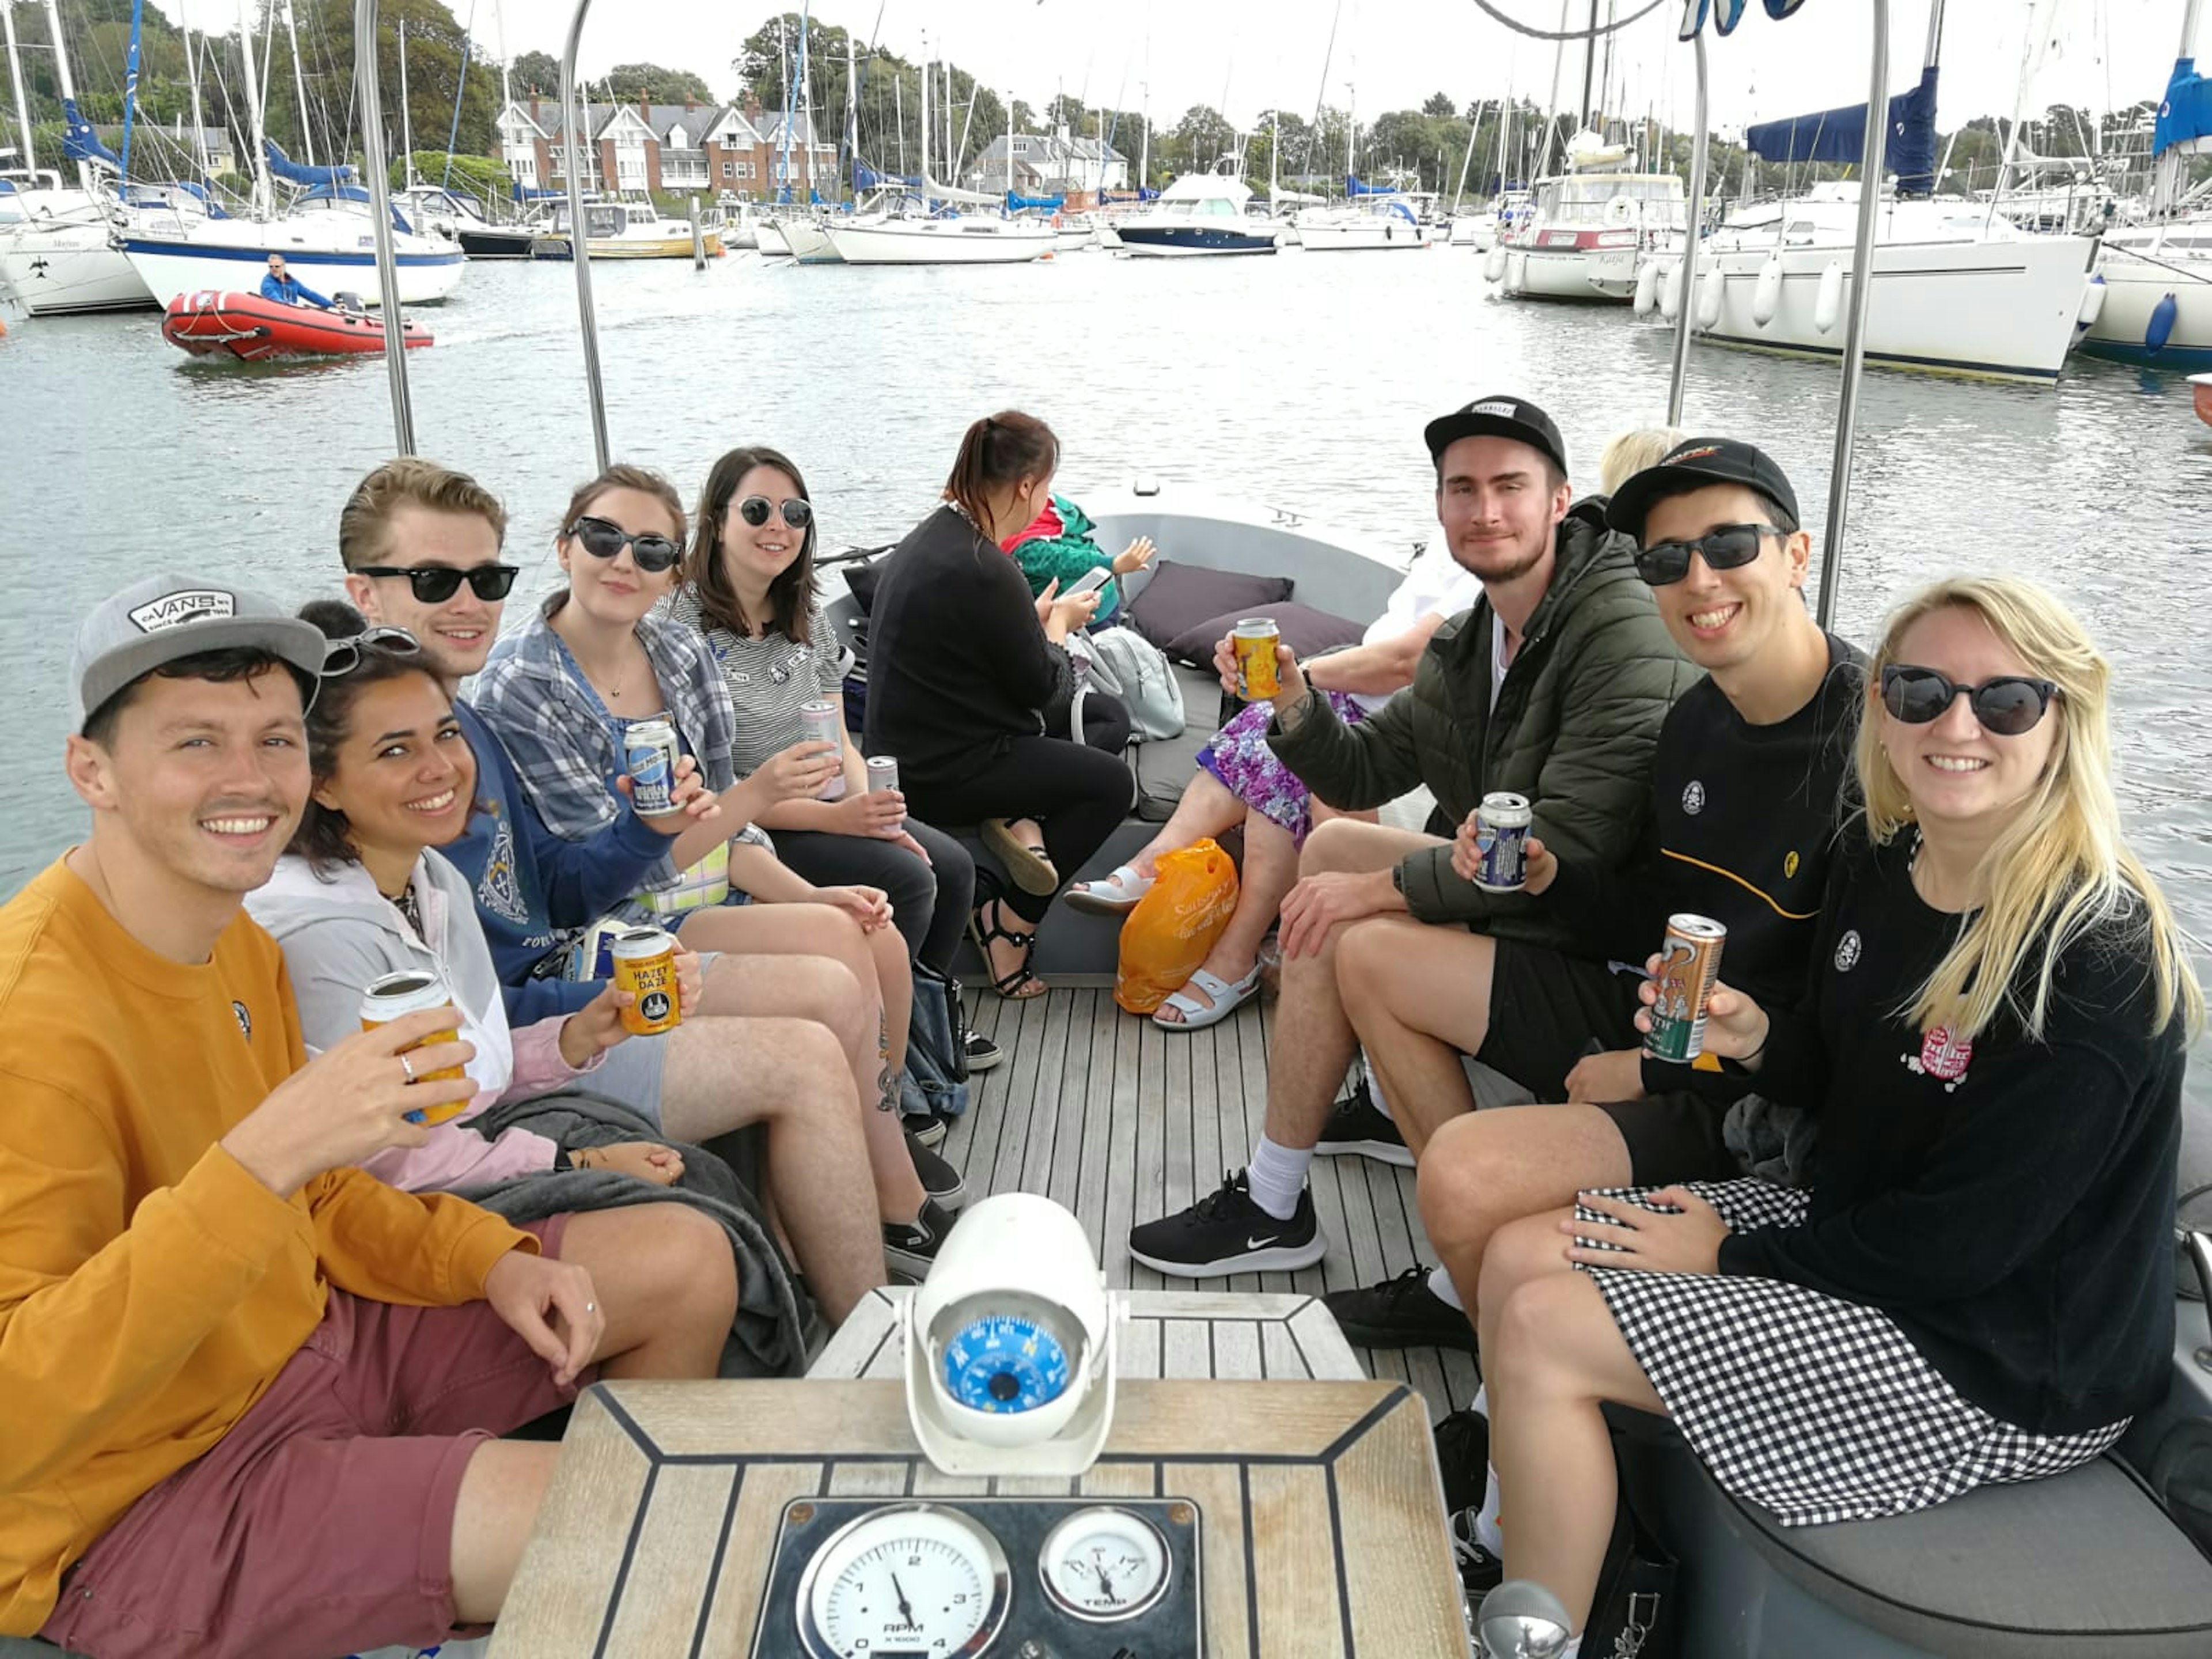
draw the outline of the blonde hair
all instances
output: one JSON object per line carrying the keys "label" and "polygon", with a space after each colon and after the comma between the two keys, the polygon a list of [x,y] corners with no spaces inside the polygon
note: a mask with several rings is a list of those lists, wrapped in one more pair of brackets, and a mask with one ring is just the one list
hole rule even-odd
{"label": "blonde hair", "polygon": [[[1943,1027],[1956,1037],[1972,1039],[2003,1010],[2016,1018],[2032,1041],[2041,1038],[2060,958],[2088,935],[2111,931],[2143,953],[2156,990],[2154,1030],[2163,1030],[2179,1009],[2192,1036],[2203,1023],[2204,998],[2189,962],[2185,937],[2157,884],[2125,843],[2112,777],[2108,662],[2057,599],[2034,583],[2002,577],[1960,577],[1941,581],[1910,599],[1892,617],[1867,674],[1869,704],[1856,739],[1856,764],[1868,829],[1875,843],[1887,844],[1914,821],[1910,793],[1882,748],[1881,670],[1897,662],[1899,642],[1914,623],[1941,610],[1970,611],[2037,674],[2059,688],[2045,718],[2059,723],[2042,776],[1984,855],[1989,896],[1917,991],[1907,1013],[1920,1030]],[[2032,989],[2021,981],[2032,964]]]}
{"label": "blonde hair", "polygon": [[1601,492],[1610,497],[1632,476],[1657,465],[1665,456],[1685,441],[1686,434],[1670,427],[1651,427],[1618,433],[1607,445],[1600,459]]}
{"label": "blonde hair", "polygon": [[368,474],[353,491],[341,514],[337,542],[343,563],[349,571],[382,562],[386,551],[386,531],[392,516],[399,506],[412,504],[431,511],[479,516],[488,522],[502,544],[507,520],[499,499],[470,476],[418,457],[406,456],[392,460]]}

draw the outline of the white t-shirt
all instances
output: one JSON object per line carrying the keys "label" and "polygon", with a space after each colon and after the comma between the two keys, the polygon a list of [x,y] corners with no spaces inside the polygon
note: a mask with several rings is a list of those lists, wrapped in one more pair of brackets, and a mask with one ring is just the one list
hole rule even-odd
{"label": "white t-shirt", "polygon": [[[1374,645],[1402,635],[1425,617],[1434,614],[1446,619],[1473,608],[1481,597],[1481,580],[1459,565],[1445,545],[1433,544],[1419,554],[1379,617],[1364,632],[1363,645]],[[1389,694],[1352,694],[1370,714],[1379,711],[1389,700]]]}

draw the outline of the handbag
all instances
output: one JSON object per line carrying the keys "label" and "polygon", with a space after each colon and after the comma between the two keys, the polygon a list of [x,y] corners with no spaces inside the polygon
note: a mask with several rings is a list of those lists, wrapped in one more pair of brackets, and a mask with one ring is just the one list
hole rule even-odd
{"label": "handbag", "polygon": [[1135,741],[1161,740],[1181,737],[1188,723],[1181,686],[1165,654],[1131,628],[1106,627],[1069,636],[1066,646],[1076,672],[1070,719],[1072,734],[1080,742],[1082,703],[1086,692],[1093,689],[1119,698],[1127,708]]}
{"label": "handbag", "polygon": [[967,1055],[968,1027],[958,981],[916,960],[912,965],[913,998],[905,1068],[901,1085],[902,1113],[910,1115],[933,1114],[951,1118],[963,1114],[969,1105]]}
{"label": "handbag", "polygon": [[1641,1522],[1624,1481],[1617,1502],[1614,1525],[1580,1648],[1582,1659],[1679,1659],[1681,1622],[1677,1604],[1678,1562]]}

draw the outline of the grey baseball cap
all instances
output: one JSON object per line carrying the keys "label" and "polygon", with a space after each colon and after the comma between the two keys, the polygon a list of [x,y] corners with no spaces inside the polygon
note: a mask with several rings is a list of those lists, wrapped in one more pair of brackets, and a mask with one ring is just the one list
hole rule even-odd
{"label": "grey baseball cap", "polygon": [[100,603],[82,623],[73,645],[68,670],[78,730],[91,714],[132,682],[180,658],[239,647],[263,650],[307,676],[311,687],[319,679],[327,645],[323,633],[263,594],[221,583],[174,575],[155,575],[138,580]]}

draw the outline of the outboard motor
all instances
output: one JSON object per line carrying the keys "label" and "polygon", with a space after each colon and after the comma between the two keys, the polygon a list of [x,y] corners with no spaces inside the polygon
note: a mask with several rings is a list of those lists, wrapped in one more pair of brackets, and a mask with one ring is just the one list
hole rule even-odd
{"label": "outboard motor", "polygon": [[340,311],[365,314],[366,306],[358,293],[353,291],[341,290],[331,295],[334,307]]}

